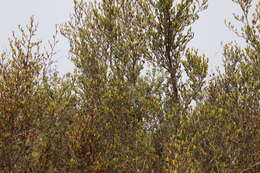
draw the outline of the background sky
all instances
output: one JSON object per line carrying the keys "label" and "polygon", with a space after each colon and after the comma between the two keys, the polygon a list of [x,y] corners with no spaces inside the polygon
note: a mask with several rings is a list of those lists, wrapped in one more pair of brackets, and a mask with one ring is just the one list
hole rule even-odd
{"label": "background sky", "polygon": [[[17,24],[26,25],[28,22],[30,16],[34,15],[39,24],[37,37],[44,41],[50,39],[55,30],[55,25],[65,23],[69,18],[70,14],[73,10],[73,0],[0,0],[0,49],[2,50],[8,48],[8,39],[11,35],[11,31],[17,31]],[[209,0],[209,7],[205,12],[201,13],[200,18],[193,26],[193,29],[195,33],[195,38],[191,41],[191,46],[199,49],[199,52],[206,54],[209,58],[209,71],[213,73],[217,66],[221,66],[221,59],[222,53],[221,40],[225,43],[237,39],[236,36],[225,27],[224,20],[227,19],[233,21],[232,14],[240,12],[239,8],[229,0]],[[59,70],[63,73],[68,72],[73,70],[73,66],[67,59],[69,46],[67,40],[60,36],[59,37],[59,43],[57,49],[58,54],[57,55],[58,61],[57,65]]]}

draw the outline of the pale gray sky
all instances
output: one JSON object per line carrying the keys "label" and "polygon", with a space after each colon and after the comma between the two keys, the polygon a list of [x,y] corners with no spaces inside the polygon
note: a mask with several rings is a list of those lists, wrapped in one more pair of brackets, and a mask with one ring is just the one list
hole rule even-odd
{"label": "pale gray sky", "polygon": [[[34,15],[39,24],[39,28],[37,37],[45,41],[51,38],[51,36],[55,31],[55,24],[61,24],[68,20],[73,8],[73,0],[0,0],[0,19],[1,23],[0,28],[0,49],[7,49],[8,37],[11,37],[11,31],[17,29],[17,25],[20,24],[24,25],[28,23],[30,15]],[[200,19],[194,24],[193,28],[195,32],[195,37],[191,44],[193,47],[198,48],[201,53],[205,53],[210,59],[210,71],[211,71],[221,64],[221,59],[222,49],[220,45],[220,41],[227,42],[236,39],[235,35],[230,32],[224,25],[224,19],[232,19],[232,13],[236,13],[239,12],[239,8],[234,5],[230,0],[209,0],[209,7],[207,11],[202,13]],[[58,65],[58,69],[62,72],[72,71],[73,65],[66,59],[68,50],[68,43],[63,37],[59,37],[60,42],[57,49],[59,58]]]}
{"label": "pale gray sky", "polygon": [[[1,20],[0,29],[0,49],[7,49],[8,39],[11,35],[11,31],[17,30],[17,25],[20,24],[24,26],[28,23],[30,16],[34,15],[36,20],[39,25],[37,34],[37,38],[42,39],[40,40],[46,41],[50,39],[55,32],[55,24],[61,24],[67,21],[73,9],[73,0],[0,0],[0,22]],[[67,40],[61,36],[59,36],[59,43],[57,47],[57,54],[58,64],[57,64],[59,71],[64,72],[72,71],[73,65],[66,59],[68,52],[69,46]]]}

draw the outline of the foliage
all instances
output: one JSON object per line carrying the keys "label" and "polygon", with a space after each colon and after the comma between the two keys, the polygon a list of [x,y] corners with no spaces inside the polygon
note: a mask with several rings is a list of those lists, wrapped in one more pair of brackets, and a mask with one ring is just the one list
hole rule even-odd
{"label": "foliage", "polygon": [[75,72],[60,76],[53,66],[55,52],[56,34],[49,43],[49,48],[45,48],[41,41],[35,39],[37,28],[33,18],[25,28],[19,26],[19,35],[13,32],[13,37],[9,40],[10,50],[0,53],[0,172],[145,172],[189,172],[216,172],[257,172],[260,166],[259,153],[259,103],[260,74],[259,25],[259,3],[253,6],[253,0],[232,0],[242,9],[242,14],[233,16],[243,25],[239,31],[231,23],[227,22],[229,28],[246,42],[244,48],[234,42],[223,45],[224,65],[225,72],[217,74],[207,81],[208,58],[197,50],[188,46],[193,37],[192,25],[199,17],[199,13],[207,9],[207,0],[104,0],[87,2],[74,0],[74,12],[70,20],[61,27],[60,32],[70,43],[70,59],[76,66]]}

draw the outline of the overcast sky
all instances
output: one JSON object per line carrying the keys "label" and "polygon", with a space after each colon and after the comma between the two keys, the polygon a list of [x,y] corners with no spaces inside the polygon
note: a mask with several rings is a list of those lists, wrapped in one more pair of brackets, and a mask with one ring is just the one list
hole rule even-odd
{"label": "overcast sky", "polygon": [[[0,0],[0,19],[1,23],[0,28],[0,49],[7,49],[8,37],[11,37],[11,31],[17,29],[17,25],[20,24],[24,25],[28,23],[30,16],[34,15],[39,23],[39,27],[37,37],[45,41],[49,39],[55,31],[55,24],[61,24],[68,20],[73,8],[73,0]],[[200,19],[194,24],[193,28],[195,32],[195,37],[191,44],[193,47],[198,48],[201,53],[205,53],[210,59],[210,71],[212,72],[215,67],[221,65],[221,61],[222,49],[220,43],[221,41],[226,42],[236,39],[235,35],[230,32],[224,25],[224,19],[232,19],[232,13],[236,13],[239,12],[239,8],[232,3],[231,0],[209,0],[209,7],[206,12],[202,12]],[[72,71],[73,66],[66,60],[68,49],[68,43],[63,37],[59,37],[60,42],[57,49],[59,59],[58,64],[58,68],[62,73]]]}

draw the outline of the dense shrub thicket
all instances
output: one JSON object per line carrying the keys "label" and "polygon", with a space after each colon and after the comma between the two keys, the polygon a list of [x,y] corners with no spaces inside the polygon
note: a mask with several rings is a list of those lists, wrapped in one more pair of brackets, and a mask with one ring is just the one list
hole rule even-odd
{"label": "dense shrub thicket", "polygon": [[20,34],[14,33],[10,41],[10,50],[0,54],[0,173],[12,173],[69,172],[73,173],[84,172],[91,173],[95,172],[118,173],[122,172],[145,173],[167,172],[172,173],[255,173],[260,170],[259,120],[260,106],[260,3],[250,0],[233,0],[234,3],[240,6],[242,13],[233,16],[241,24],[241,28],[235,28],[231,23],[227,23],[228,27],[246,42],[244,48],[234,42],[223,45],[224,71],[208,77],[208,58],[204,55],[200,55],[197,50],[188,46],[194,35],[191,26],[199,17],[199,13],[207,8],[208,0],[101,0],[96,2],[75,1],[74,12],[69,21],[60,28],[60,33],[70,41],[70,60],[75,64],[75,71],[61,77],[52,65],[57,41],[55,35],[47,48],[34,38],[38,27],[32,18],[26,28],[20,27]]}

